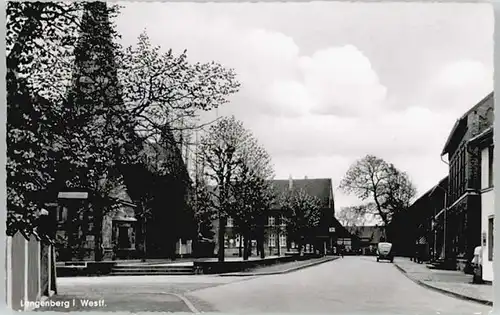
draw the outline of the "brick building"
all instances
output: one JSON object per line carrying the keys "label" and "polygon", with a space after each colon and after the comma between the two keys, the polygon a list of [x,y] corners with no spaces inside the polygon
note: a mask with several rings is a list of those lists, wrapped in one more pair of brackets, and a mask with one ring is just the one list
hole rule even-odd
{"label": "brick building", "polygon": [[436,224],[436,219],[442,217],[445,207],[448,182],[448,176],[441,180],[433,187],[427,191],[411,204],[409,208],[395,214],[390,226],[391,232],[394,234],[393,241],[394,248],[398,255],[413,257],[416,251],[415,245],[417,240],[426,239],[427,247],[423,258],[431,260],[440,256],[443,250],[444,238],[444,220],[440,224]]}
{"label": "brick building", "polygon": [[[290,178],[287,180],[273,180],[272,185],[277,196],[288,191],[302,189],[310,195],[318,198],[321,203],[321,217],[319,226],[308,239],[306,242],[305,250],[311,252],[324,252],[331,253],[339,237],[351,237],[347,230],[336,220],[335,214],[333,188],[331,179],[294,179]],[[298,252],[298,245],[289,239],[285,233],[286,227],[283,222],[281,210],[278,208],[269,209],[265,220],[266,224],[265,229],[264,251],[266,256],[275,255],[282,255],[286,252]],[[230,217],[226,225],[225,246],[225,256],[236,256],[240,255],[242,244],[240,236],[234,233],[232,220]],[[252,239],[252,255],[257,255],[257,241]],[[218,230],[218,222],[214,222],[214,228]]]}
{"label": "brick building", "polygon": [[470,141],[469,146],[480,150],[481,180],[480,192],[481,196],[481,235],[482,257],[482,279],[488,282],[492,282],[494,278],[493,269],[493,255],[494,233],[494,161],[493,150],[494,146],[493,137],[493,127],[490,127]]}
{"label": "brick building", "polygon": [[[492,125],[494,108],[493,93],[492,92],[457,120],[444,146],[441,156],[447,156],[449,167],[449,181],[447,199],[446,220],[446,232],[449,238],[444,249],[444,258],[455,262],[458,269],[463,270],[472,258],[475,247],[481,245],[481,199],[480,152],[479,148],[468,146],[469,140],[480,134]],[[436,219],[442,221],[444,217],[444,213]]]}

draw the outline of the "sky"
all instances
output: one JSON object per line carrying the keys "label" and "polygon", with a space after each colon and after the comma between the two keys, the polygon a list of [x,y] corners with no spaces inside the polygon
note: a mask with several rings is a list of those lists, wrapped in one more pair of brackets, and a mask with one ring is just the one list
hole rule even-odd
{"label": "sky", "polygon": [[[125,3],[120,15],[115,21],[124,45],[134,45],[140,33],[146,30],[153,44],[180,54],[186,48],[191,62],[215,61],[235,70],[242,85],[241,90],[230,98],[231,102],[218,109],[218,115],[235,115],[250,130],[272,157],[277,179],[300,178],[331,178],[336,188],[351,164],[369,153],[378,156],[407,172],[421,196],[448,173],[447,165],[441,161],[440,154],[454,123],[462,114],[493,90],[493,10],[490,4],[416,3],[365,3],[331,2],[281,3],[136,3]],[[363,202],[354,197],[346,195],[335,189],[336,209]]]}

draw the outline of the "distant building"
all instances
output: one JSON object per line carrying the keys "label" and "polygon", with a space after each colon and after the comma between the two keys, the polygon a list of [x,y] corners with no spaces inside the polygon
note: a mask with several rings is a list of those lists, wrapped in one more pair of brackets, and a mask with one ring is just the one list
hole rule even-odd
{"label": "distant building", "polygon": [[[272,184],[277,195],[290,191],[302,189],[310,195],[318,198],[321,203],[321,211],[322,215],[319,226],[307,240],[306,251],[312,252],[331,253],[336,244],[337,237],[346,237],[350,236],[346,229],[335,219],[335,214],[333,188],[331,179],[291,179],[285,180],[273,180]],[[266,224],[265,229],[264,249],[266,256],[282,254],[286,252],[294,252],[298,251],[298,244],[289,239],[285,233],[286,227],[282,219],[282,211],[278,208],[269,209],[265,220]],[[241,237],[233,232],[233,220],[229,217],[226,227],[225,248],[225,256],[236,256],[240,254],[241,241]],[[252,247],[252,254],[257,255],[257,243],[254,239],[251,243]],[[214,228],[218,230],[218,222],[214,221]],[[215,236],[216,243],[218,238]]]}
{"label": "distant building", "polygon": [[381,238],[385,237],[385,227],[381,226],[349,226],[345,228],[352,234],[352,237],[346,238],[338,238],[338,244],[344,245],[347,252],[353,252],[357,254],[368,255],[374,254],[378,243],[380,242]]}
{"label": "distant building", "polygon": [[482,257],[482,276],[484,281],[493,281],[494,278],[493,269],[494,218],[494,171],[493,167],[494,163],[493,152],[494,145],[493,140],[493,127],[491,127],[469,141],[470,148],[476,148],[480,150],[481,180],[480,192],[481,196],[481,235]]}
{"label": "distant building", "polygon": [[411,204],[408,208],[395,214],[391,223],[390,227],[393,238],[394,249],[398,255],[413,257],[416,252],[416,246],[417,241],[424,242],[428,245],[425,251],[424,259],[433,259],[438,257],[443,253],[444,235],[444,213],[448,183],[448,177],[445,177]]}
{"label": "distant building", "polygon": [[468,262],[473,258],[474,248],[481,245],[481,173],[479,149],[468,145],[469,141],[483,132],[492,125],[494,106],[493,93],[491,93],[463,115],[455,124],[444,146],[441,156],[447,156],[449,167],[449,182],[447,200],[446,221],[447,233],[450,237],[450,242],[446,243],[444,251],[445,258],[455,261],[458,269],[464,270]]}

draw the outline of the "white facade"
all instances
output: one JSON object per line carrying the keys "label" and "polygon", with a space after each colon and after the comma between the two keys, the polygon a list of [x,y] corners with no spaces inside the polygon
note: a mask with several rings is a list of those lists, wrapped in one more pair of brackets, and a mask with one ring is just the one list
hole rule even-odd
{"label": "white facade", "polygon": [[491,148],[487,147],[482,149],[481,156],[481,215],[481,225],[482,263],[482,276],[484,281],[493,281],[493,233],[494,203],[494,193],[492,183],[492,165],[492,158],[490,159]]}

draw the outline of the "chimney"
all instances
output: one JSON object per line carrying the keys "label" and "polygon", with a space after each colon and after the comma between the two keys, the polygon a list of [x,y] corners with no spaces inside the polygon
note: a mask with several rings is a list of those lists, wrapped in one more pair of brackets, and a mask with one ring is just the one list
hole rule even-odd
{"label": "chimney", "polygon": [[293,180],[291,174],[289,177],[289,190],[292,190],[293,186]]}

